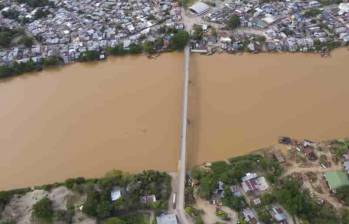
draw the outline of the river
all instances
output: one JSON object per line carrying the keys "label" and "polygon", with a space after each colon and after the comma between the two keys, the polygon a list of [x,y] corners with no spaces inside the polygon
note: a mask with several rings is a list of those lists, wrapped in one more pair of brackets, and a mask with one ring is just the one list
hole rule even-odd
{"label": "river", "polygon": [[[183,71],[183,56],[178,53],[162,55],[153,61],[142,56],[134,57],[113,58],[103,62],[88,64],[74,64],[61,68],[27,75],[0,82],[0,189],[5,189],[49,183],[76,176],[97,177],[112,169],[119,169],[135,173],[144,169],[156,169],[168,171],[176,171],[179,145],[181,100]],[[225,158],[246,153],[252,150],[276,143],[278,136],[285,135],[316,140],[348,136],[349,126],[349,108],[346,102],[349,98],[349,68],[348,64],[349,52],[345,48],[334,52],[330,58],[322,58],[318,55],[300,54],[216,55],[212,56],[192,55],[190,65],[191,78],[190,93],[188,160],[191,166],[204,162]]]}

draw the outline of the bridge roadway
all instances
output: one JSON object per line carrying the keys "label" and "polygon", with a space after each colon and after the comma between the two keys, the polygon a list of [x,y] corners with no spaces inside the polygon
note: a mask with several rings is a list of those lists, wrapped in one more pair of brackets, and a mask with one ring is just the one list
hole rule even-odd
{"label": "bridge roadway", "polygon": [[177,194],[176,199],[176,213],[180,223],[183,224],[190,224],[187,218],[184,210],[185,202],[185,191],[186,169],[186,158],[187,136],[188,114],[188,108],[189,104],[188,100],[189,96],[189,69],[190,49],[187,45],[184,50],[184,86],[183,90],[182,109],[181,121],[182,121],[181,125],[180,144],[180,154],[178,166]]}

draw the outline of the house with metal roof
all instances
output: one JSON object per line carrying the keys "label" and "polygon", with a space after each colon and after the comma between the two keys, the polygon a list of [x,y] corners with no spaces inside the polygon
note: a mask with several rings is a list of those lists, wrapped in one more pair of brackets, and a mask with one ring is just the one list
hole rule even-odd
{"label": "house with metal roof", "polygon": [[326,180],[331,191],[335,193],[338,188],[349,185],[349,180],[348,176],[345,172],[341,171],[329,171],[324,174],[324,176]]}
{"label": "house with metal roof", "polygon": [[192,12],[197,15],[201,15],[207,12],[208,12],[209,8],[209,6],[205,3],[201,2],[197,2],[194,4],[189,8],[191,12]]}

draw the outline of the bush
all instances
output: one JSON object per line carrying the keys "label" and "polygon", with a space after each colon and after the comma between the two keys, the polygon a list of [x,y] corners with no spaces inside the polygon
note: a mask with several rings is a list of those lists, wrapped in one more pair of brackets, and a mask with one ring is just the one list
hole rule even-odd
{"label": "bush", "polygon": [[30,191],[30,189],[28,188],[22,188],[24,189],[19,189],[8,191],[0,191],[0,215],[7,204],[8,204],[14,195],[22,195]]}
{"label": "bush", "polygon": [[65,181],[64,185],[69,189],[74,189],[72,188],[76,185],[80,185],[86,182],[85,178],[81,177],[77,177],[79,178],[70,178]]}
{"label": "bush", "polygon": [[50,56],[42,60],[42,63],[44,67],[48,67],[55,66],[63,64],[63,59],[61,57],[57,56]]}
{"label": "bush", "polygon": [[119,44],[119,45],[107,49],[107,52],[112,55],[123,55],[127,53],[127,52],[124,48],[122,44]]}
{"label": "bush", "polygon": [[337,198],[341,200],[346,206],[349,206],[349,186],[344,186],[336,190],[336,194],[335,194]]}
{"label": "bush", "polygon": [[40,220],[45,220],[43,221],[51,222],[53,217],[54,213],[52,206],[52,202],[46,197],[45,197],[39,201],[33,206],[33,210],[32,214],[34,218],[36,218]]}
{"label": "bush", "polygon": [[110,218],[104,221],[103,224],[126,224],[124,221],[116,217],[112,217],[114,218]]}
{"label": "bush", "polygon": [[132,54],[138,54],[142,53],[143,49],[142,45],[136,44],[134,44],[134,43],[130,45],[129,48],[129,53]]}
{"label": "bush", "polygon": [[304,13],[304,16],[309,18],[310,17],[314,17],[321,13],[321,10],[317,9],[309,9],[308,11],[307,9]]}

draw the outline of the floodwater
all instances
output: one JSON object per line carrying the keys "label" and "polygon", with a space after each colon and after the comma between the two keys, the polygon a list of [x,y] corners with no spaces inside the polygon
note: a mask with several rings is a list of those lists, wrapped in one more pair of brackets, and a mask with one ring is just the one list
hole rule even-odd
{"label": "floodwater", "polygon": [[132,172],[148,169],[175,170],[177,166],[180,126],[180,113],[182,81],[182,54],[166,54],[155,60],[151,60],[145,57],[132,57],[114,58],[104,62],[89,64],[73,64],[58,70],[50,70],[35,74],[26,75],[0,83],[0,189],[28,186],[62,181],[69,177],[83,176],[90,177],[98,177],[113,169],[119,169]]}
{"label": "floodwater", "polygon": [[[60,69],[31,74],[0,82],[0,189],[5,189],[50,183],[78,176],[97,177],[112,169],[119,169],[132,172],[148,169],[156,169],[170,171],[176,170],[178,159],[182,89],[183,56],[179,53],[165,54],[153,61],[144,57],[132,57],[114,58],[104,62],[88,64],[73,64]],[[188,157],[189,165],[193,165],[246,153],[250,151],[276,143],[278,137],[283,135],[317,140],[348,136],[349,126],[349,87],[349,50],[341,49],[334,52],[330,58],[322,58],[318,55],[295,54],[223,55],[208,56],[192,55],[190,64],[191,68],[190,104],[189,108],[190,122],[188,134]]]}
{"label": "floodwater", "polygon": [[340,49],[333,52],[331,57],[323,58],[318,55],[310,54],[260,54],[256,55],[246,54],[233,56],[224,54],[211,57],[195,55],[191,59],[192,86],[191,91],[191,119],[189,133],[190,141],[189,158],[191,166],[206,161],[213,161],[239,155],[277,143],[278,136],[287,136],[317,140],[324,140],[342,137],[349,137],[349,87],[349,49]]}

